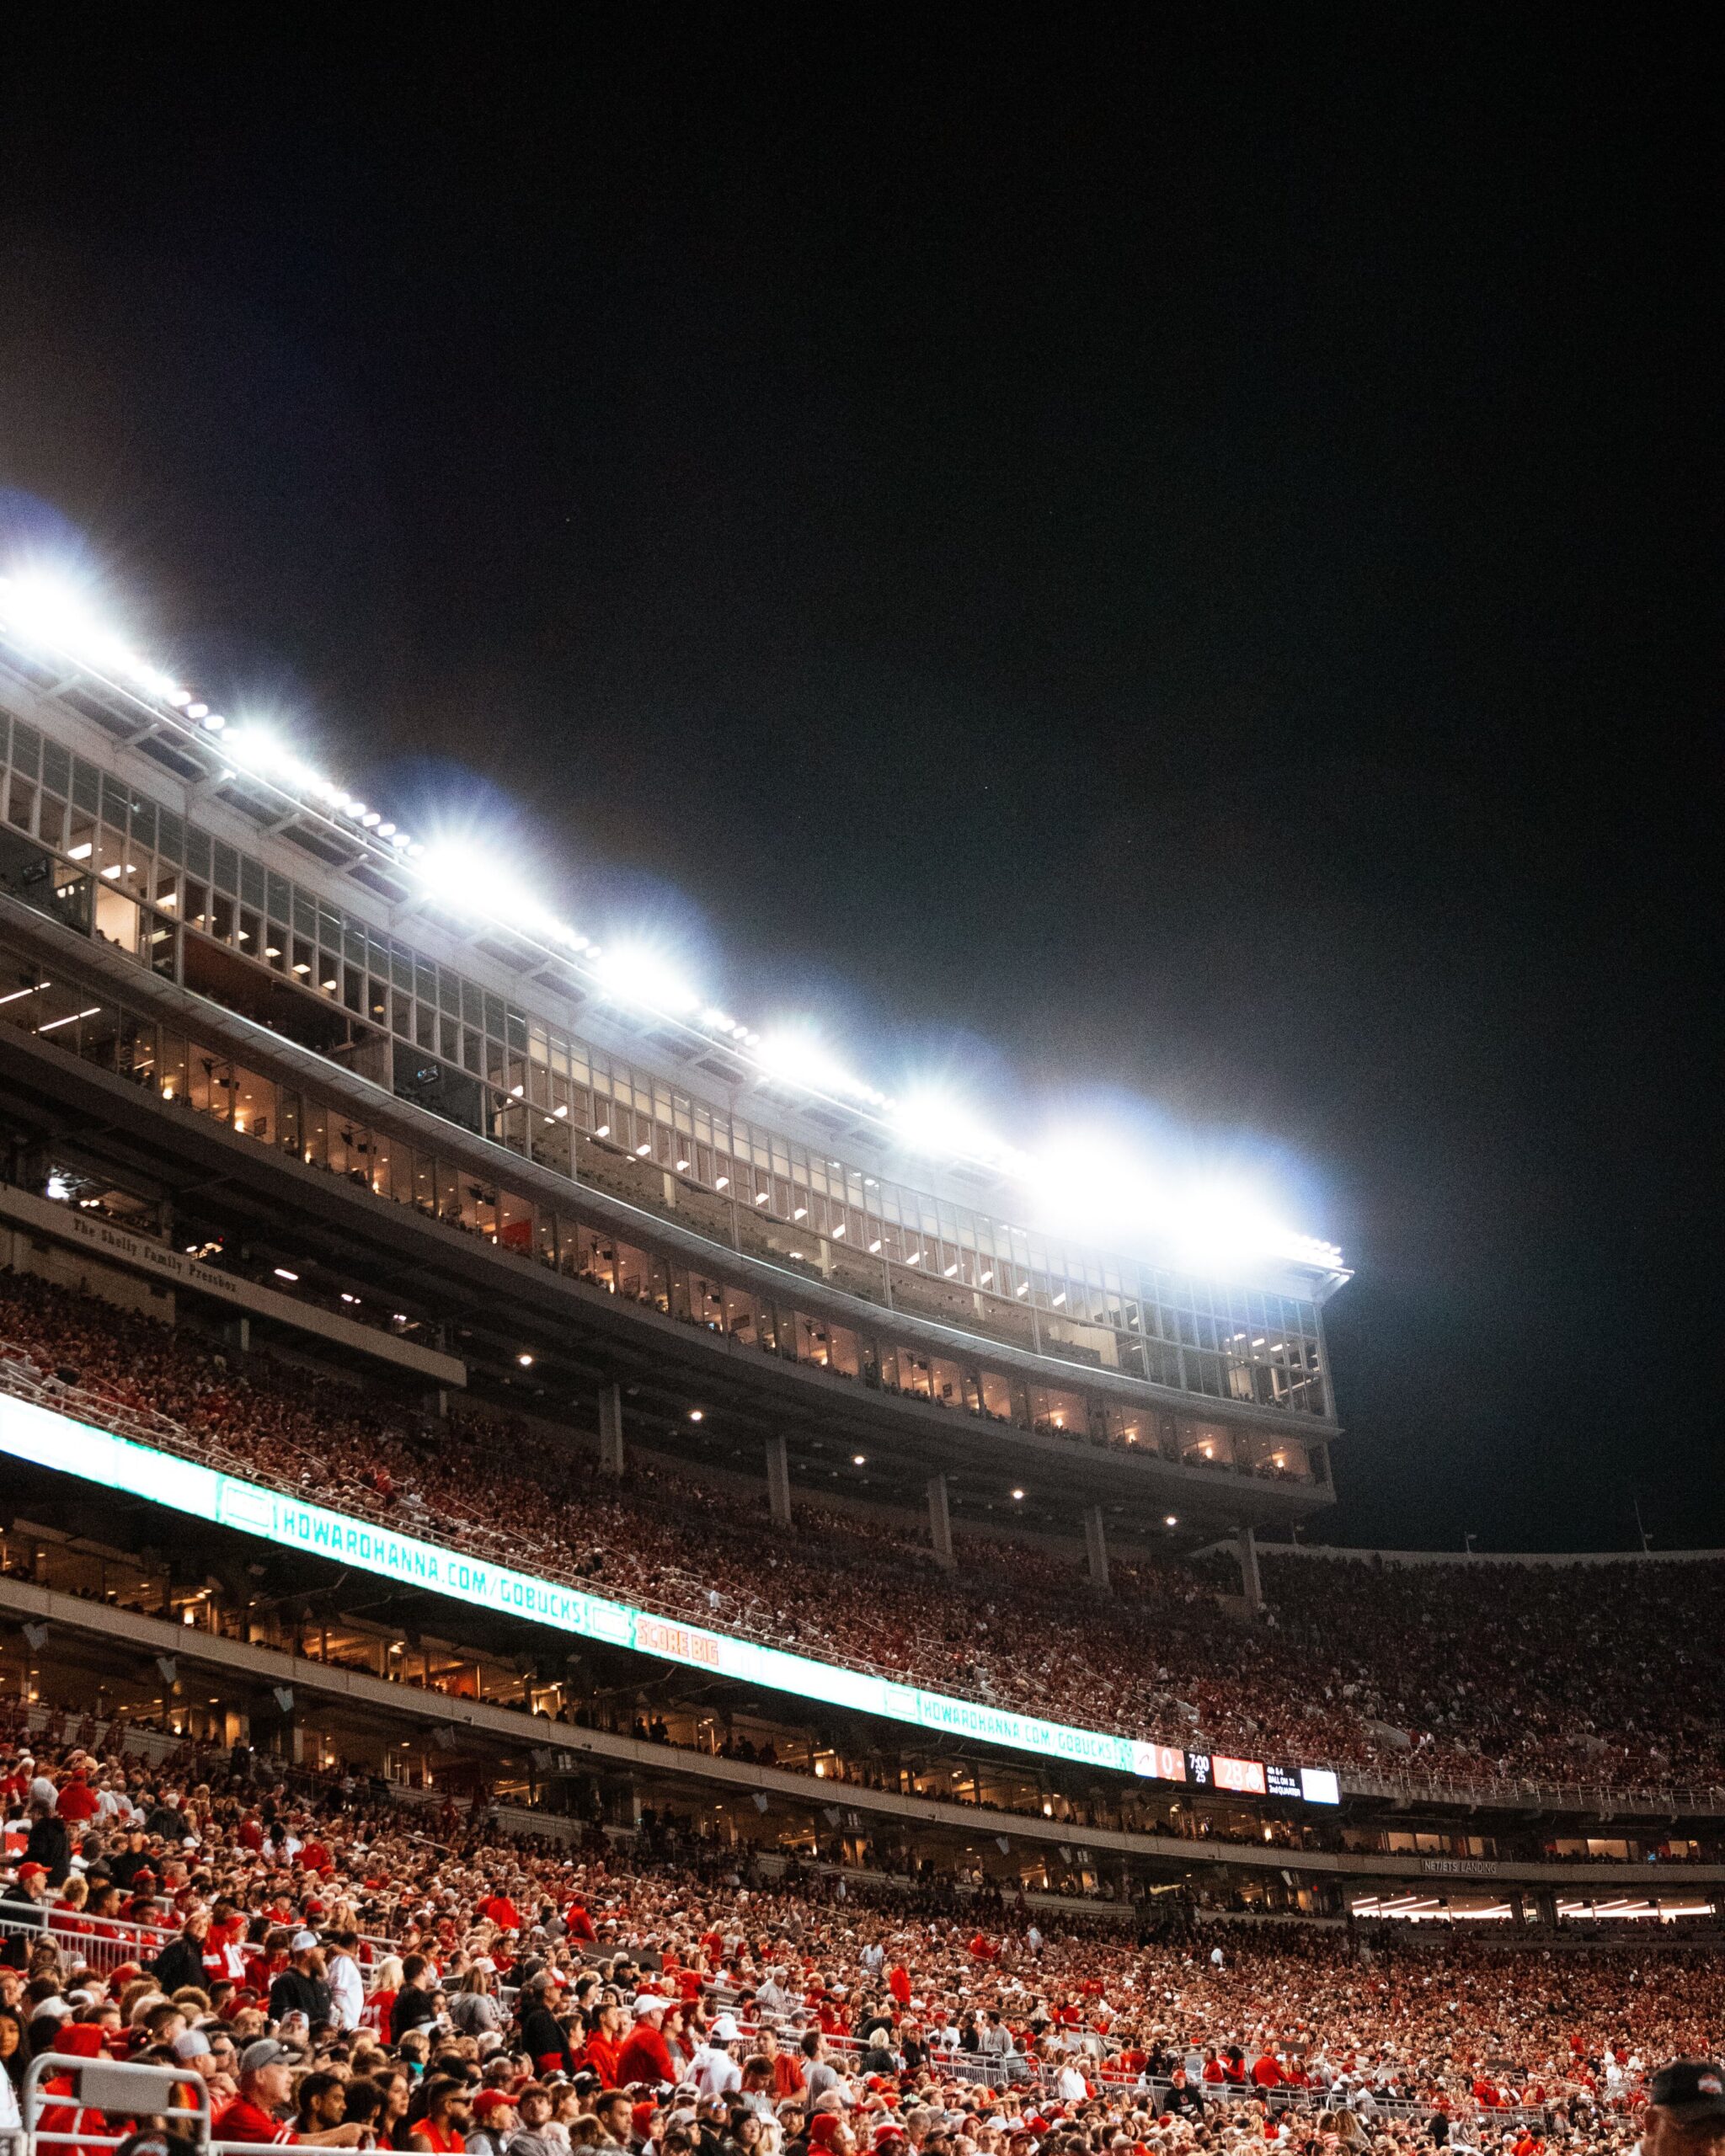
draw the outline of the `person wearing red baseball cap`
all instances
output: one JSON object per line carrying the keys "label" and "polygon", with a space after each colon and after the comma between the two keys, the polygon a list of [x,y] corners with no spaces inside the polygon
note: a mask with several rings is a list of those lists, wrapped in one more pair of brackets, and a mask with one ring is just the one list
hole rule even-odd
{"label": "person wearing red baseball cap", "polygon": [[510,2090],[496,2086],[482,2089],[473,2099],[474,2129],[466,2143],[470,2156],[500,2156],[520,2122],[515,2098]]}

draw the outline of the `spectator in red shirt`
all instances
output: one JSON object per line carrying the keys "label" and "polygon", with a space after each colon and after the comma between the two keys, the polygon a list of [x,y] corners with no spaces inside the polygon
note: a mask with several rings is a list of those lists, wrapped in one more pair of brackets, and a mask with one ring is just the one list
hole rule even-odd
{"label": "spectator in red shirt", "polygon": [[619,2001],[609,1999],[600,2007],[594,2026],[586,2041],[582,2063],[597,2075],[605,2088],[618,2087],[617,2065],[623,2047],[626,2022],[625,2010]]}
{"label": "spectator in red shirt", "polygon": [[426,2114],[408,2138],[407,2148],[425,2156],[463,2156],[473,2124],[472,2099],[464,2084],[451,2078],[441,2077],[432,2081],[428,2088]]}
{"label": "spectator in red shirt", "polygon": [[518,1933],[522,1928],[522,1920],[514,1902],[494,1883],[490,1892],[479,1906],[479,1913],[500,1930]]}
{"label": "spectator in red shirt", "polygon": [[[88,2134],[98,2139],[109,2132],[103,2114],[75,2103],[75,2084],[69,2071],[51,2076],[44,2085],[42,2095],[47,2100],[36,2123],[38,2135]],[[62,2026],[54,2041],[52,2050],[72,2059],[94,2059],[109,2055],[104,2031],[94,2023],[70,2023]],[[106,2156],[104,2153],[76,2142],[45,2144],[59,2148],[62,2156]]]}
{"label": "spectator in red shirt", "polygon": [[60,1786],[56,1807],[57,1815],[70,1825],[81,1825],[93,1818],[99,1809],[99,1799],[88,1783],[86,1769],[81,1765],[75,1768],[67,1780]]}
{"label": "spectator in red shirt", "polygon": [[644,1993],[636,1996],[633,2007],[634,2025],[622,2049],[617,2068],[618,2086],[627,2088],[638,2082],[654,2085],[661,2082],[675,2084],[679,2076],[663,2035],[663,2016],[669,2003],[665,1999]]}
{"label": "spectator in red shirt", "polygon": [[212,2124],[213,2140],[270,2145],[312,2144],[349,2148],[359,2146],[365,2130],[355,2123],[301,2134],[281,2116],[290,2102],[295,2052],[270,2038],[263,2038],[249,2045],[240,2057],[239,2095],[218,2114]]}

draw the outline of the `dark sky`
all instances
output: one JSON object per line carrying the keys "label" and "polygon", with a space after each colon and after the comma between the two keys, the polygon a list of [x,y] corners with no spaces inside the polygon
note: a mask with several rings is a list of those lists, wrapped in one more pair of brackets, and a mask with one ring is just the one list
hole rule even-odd
{"label": "dark sky", "polygon": [[826,1014],[884,1077],[938,1066],[993,1102],[1016,1071],[1031,1103],[1142,1096],[1217,1149],[1271,1147],[1297,1224],[1343,1241],[1359,1274],[1332,1309],[1346,1539],[1505,1548],[1625,1544],[1633,1487],[1660,1543],[1724,1542],[1715,1269],[1718,883],[1705,867],[1722,778],[1711,704],[1718,551],[1706,472],[1718,362],[1706,312],[1712,130],[1701,51],[1583,21],[1456,24],[1408,10],[1214,15],[1190,38],[1099,12],[1031,32],[975,16],[965,36],[895,11],[873,28],[753,11],[605,11],[312,14],[276,35],[72,9],[0,56],[0,488],[8,532],[72,547],[133,606],[148,640],[226,700],[283,713],[355,788],[412,815],[494,788],[488,815],[568,872],[576,918],[674,935],[734,1008]]}

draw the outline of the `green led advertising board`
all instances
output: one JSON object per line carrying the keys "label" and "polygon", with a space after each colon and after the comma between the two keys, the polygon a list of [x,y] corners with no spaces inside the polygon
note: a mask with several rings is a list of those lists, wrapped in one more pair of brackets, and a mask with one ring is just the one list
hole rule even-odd
{"label": "green led advertising board", "polygon": [[1152,1779],[1186,1781],[1186,1756],[1175,1748],[1041,1720],[815,1660],[644,1610],[351,1516],[79,1422],[36,1403],[0,1392],[0,1453],[269,1541],[483,1609],[824,1705],[835,1705],[935,1732],[966,1737],[1033,1757],[1061,1758]]}

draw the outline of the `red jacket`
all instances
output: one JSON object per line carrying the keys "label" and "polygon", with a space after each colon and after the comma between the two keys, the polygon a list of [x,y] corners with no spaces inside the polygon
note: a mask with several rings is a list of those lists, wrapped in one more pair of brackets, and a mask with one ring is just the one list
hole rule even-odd
{"label": "red jacket", "polygon": [[662,2082],[675,2084],[678,2077],[663,2034],[644,2020],[638,2024],[622,2047],[617,2067],[617,2086],[626,2087],[636,2082],[653,2084]]}

